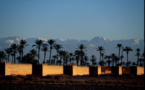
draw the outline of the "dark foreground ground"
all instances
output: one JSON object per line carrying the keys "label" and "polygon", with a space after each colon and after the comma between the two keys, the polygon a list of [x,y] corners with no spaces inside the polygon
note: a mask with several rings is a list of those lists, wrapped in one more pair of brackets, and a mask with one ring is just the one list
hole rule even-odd
{"label": "dark foreground ground", "polygon": [[121,76],[111,75],[103,75],[94,77],[86,76],[75,76],[75,77],[64,75],[54,75],[52,76],[41,77],[39,76],[9,76],[3,77],[5,76],[0,76],[0,90],[144,90],[144,76],[125,75]]}

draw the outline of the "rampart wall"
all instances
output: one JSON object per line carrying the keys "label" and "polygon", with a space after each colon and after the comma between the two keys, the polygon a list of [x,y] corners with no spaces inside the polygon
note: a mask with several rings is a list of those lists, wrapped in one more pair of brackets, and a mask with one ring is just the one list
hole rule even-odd
{"label": "rampart wall", "polygon": [[129,74],[140,75],[144,75],[144,67],[137,66],[125,67],[120,66],[116,67],[112,67],[96,66],[89,66],[91,67],[85,66],[69,65],[65,66],[57,65],[39,64],[35,65],[29,64],[18,64],[4,63],[0,63],[0,74],[3,75],[7,76],[8,75],[38,75],[44,76],[51,75],[58,75],[65,74],[73,76],[82,75],[88,75],[92,76],[108,74],[115,74],[120,75]]}
{"label": "rampart wall", "polygon": [[8,63],[7,63],[0,64],[3,66],[1,68],[5,71],[2,71],[2,74],[6,76],[11,75],[32,75],[32,64],[14,64]]}

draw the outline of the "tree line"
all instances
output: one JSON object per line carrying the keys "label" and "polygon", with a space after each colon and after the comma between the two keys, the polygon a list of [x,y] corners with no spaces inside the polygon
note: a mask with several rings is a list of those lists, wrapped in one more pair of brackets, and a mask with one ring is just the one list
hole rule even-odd
{"label": "tree line", "polygon": [[[13,44],[8,48],[5,49],[5,51],[0,51],[0,62],[3,60],[8,60],[6,61],[10,62],[10,55],[12,60],[11,62],[14,63],[16,63],[16,59],[18,63],[30,63],[35,64],[40,63],[40,53],[42,50],[44,54],[43,59],[43,63],[61,65],[73,64],[82,65],[94,65],[109,66],[113,66],[124,65],[128,66],[132,64],[133,65],[138,65],[143,66],[144,64],[144,51],[141,55],[140,51],[141,51],[138,47],[136,50],[136,54],[137,58],[136,62],[133,62],[129,61],[129,52],[133,51],[131,47],[128,46],[124,47],[123,48],[122,44],[117,44],[118,51],[118,55],[114,53],[113,53],[109,55],[104,55],[105,48],[102,46],[98,46],[96,49],[97,52],[99,52],[100,57],[100,59],[97,63],[97,59],[95,55],[92,55],[89,60],[89,58],[86,53],[87,52],[87,48],[82,44],[78,45],[76,50],[74,51],[76,52],[71,53],[67,51],[63,50],[60,49],[64,48],[61,46],[63,45],[57,44],[55,40],[51,39],[48,40],[47,43],[43,43],[45,42],[42,40],[37,39],[32,47],[33,47],[37,48],[35,49],[30,50],[30,52],[24,55],[24,50],[28,45],[26,40],[22,39],[21,41],[20,39],[20,44]],[[126,56],[127,58],[126,62],[123,62],[123,57],[124,59],[123,52],[126,52]],[[56,49],[56,54],[52,56],[52,50]],[[49,55],[49,59],[47,61],[46,59],[46,55]],[[18,52],[19,56],[16,57],[16,55]],[[92,63],[89,63],[90,62]]]}

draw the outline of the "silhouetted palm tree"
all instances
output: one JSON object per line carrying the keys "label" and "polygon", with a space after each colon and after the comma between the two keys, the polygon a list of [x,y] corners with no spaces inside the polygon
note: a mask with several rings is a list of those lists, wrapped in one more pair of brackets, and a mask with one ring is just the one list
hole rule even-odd
{"label": "silhouetted palm tree", "polygon": [[35,59],[36,56],[38,56],[37,50],[33,49],[31,51],[30,49],[30,54],[32,54],[32,58]]}
{"label": "silhouetted palm tree", "polygon": [[67,65],[68,61],[68,58],[69,56],[67,51],[63,51],[63,60],[65,65]]}
{"label": "silhouetted palm tree", "polygon": [[127,57],[127,67],[128,65],[128,55],[130,51],[134,51],[129,47],[127,46],[122,50],[125,51],[126,51]]}
{"label": "silhouetted palm tree", "polygon": [[76,64],[79,65],[80,55],[80,51],[78,50],[77,49],[74,53],[76,61]]}
{"label": "silhouetted palm tree", "polygon": [[113,66],[116,66],[114,65],[116,56],[113,52],[111,55],[112,61]]}
{"label": "silhouetted palm tree", "polygon": [[122,66],[124,56],[122,54],[120,58],[121,60],[121,64]]}
{"label": "silhouetted palm tree", "polygon": [[0,62],[7,57],[6,56],[6,55],[4,51],[0,51]]}
{"label": "silhouetted palm tree", "polygon": [[98,46],[97,51],[101,52],[100,53],[100,63],[101,61],[101,55],[104,50],[105,50],[103,46]]}
{"label": "silhouetted palm tree", "polygon": [[47,50],[48,52],[48,46],[47,48],[48,45],[47,44],[43,44],[42,46],[42,50],[44,53],[44,58],[43,63],[45,63],[46,55]]}
{"label": "silhouetted palm tree", "polygon": [[85,56],[84,58],[84,62],[83,65],[87,65],[87,62],[89,58],[87,57],[89,56]]}
{"label": "silhouetted palm tree", "polygon": [[108,64],[108,66],[110,66],[111,60],[110,61],[111,56],[109,55],[110,56],[106,55],[105,57],[106,61]]}
{"label": "silhouetted palm tree", "polygon": [[[118,57],[120,60],[120,52],[122,45],[123,44],[117,44],[118,49],[119,47]],[[119,61],[118,59],[118,63],[119,65]]]}
{"label": "silhouetted palm tree", "polygon": [[63,65],[67,65],[68,57],[68,52],[66,51],[61,50],[60,49],[59,54],[61,58],[62,63],[63,61]]}
{"label": "silhouetted palm tree", "polygon": [[73,57],[73,53],[69,53],[69,59],[71,65],[72,63]]}
{"label": "silhouetted palm tree", "polygon": [[39,40],[39,39],[35,41],[36,44],[31,47],[37,46],[36,47],[38,50],[38,63],[41,63],[39,62],[40,56],[40,49],[43,44],[43,40]]}
{"label": "silhouetted palm tree", "polygon": [[136,55],[137,57],[137,65],[138,65],[140,53],[140,49],[138,48],[136,49],[137,53]]}
{"label": "silhouetted palm tree", "polygon": [[52,39],[50,39],[49,38],[48,43],[50,46],[50,53],[49,60],[49,64],[51,64],[51,55],[53,47],[53,46],[55,43],[56,42]]}
{"label": "silhouetted palm tree", "polygon": [[18,45],[14,44],[11,45],[11,46],[13,58],[14,58],[14,64],[16,61],[15,60],[17,51]]}
{"label": "silhouetted palm tree", "polygon": [[57,53],[57,63],[58,61],[59,52],[62,47],[60,44],[54,44],[54,47]]}
{"label": "silhouetted palm tree", "polygon": [[58,55],[54,55],[52,56],[53,58],[51,64],[55,64],[57,56]]}
{"label": "silhouetted palm tree", "polygon": [[83,62],[83,58],[85,55],[86,47],[82,44],[81,43],[78,47],[78,48],[80,51],[81,62],[81,66]]}
{"label": "silhouetted palm tree", "polygon": [[19,54],[19,56],[17,58],[19,63],[21,61],[22,57],[22,51],[23,53],[22,48],[22,46],[20,45],[18,45],[17,50]]}
{"label": "silhouetted palm tree", "polygon": [[90,60],[92,63],[92,65],[96,65],[96,59],[95,55],[92,55]]}
{"label": "silhouetted palm tree", "polygon": [[6,50],[5,48],[5,53],[6,51],[8,57],[8,61],[9,63],[9,59],[12,52],[11,48],[7,48]]}
{"label": "silhouetted palm tree", "polygon": [[20,46],[22,50],[22,57],[21,57],[23,60],[24,48],[27,46],[29,45],[25,43],[27,43],[26,40],[22,39],[21,41],[20,39]]}

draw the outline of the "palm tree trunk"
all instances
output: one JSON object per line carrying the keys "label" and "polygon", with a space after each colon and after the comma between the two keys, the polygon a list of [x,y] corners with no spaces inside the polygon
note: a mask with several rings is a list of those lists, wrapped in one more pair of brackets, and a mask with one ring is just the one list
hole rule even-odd
{"label": "palm tree trunk", "polygon": [[40,48],[39,46],[38,53],[38,64],[39,62],[39,58],[40,52]]}
{"label": "palm tree trunk", "polygon": [[118,63],[119,65],[120,55],[120,49],[119,47],[119,52],[118,59],[119,57]]}
{"label": "palm tree trunk", "polygon": [[15,54],[14,56],[14,64],[15,62]]}
{"label": "palm tree trunk", "polygon": [[10,53],[9,55],[8,53],[8,63],[9,61]]}
{"label": "palm tree trunk", "polygon": [[128,52],[127,54],[127,67],[128,65]]}
{"label": "palm tree trunk", "polygon": [[22,57],[21,57],[23,61],[23,53],[24,53],[22,48]]}
{"label": "palm tree trunk", "polygon": [[51,50],[53,49],[50,49],[50,53],[49,60],[49,64],[51,64]]}
{"label": "palm tree trunk", "polygon": [[43,61],[45,64],[46,52],[44,52],[44,53],[44,61]]}
{"label": "palm tree trunk", "polygon": [[101,50],[100,52],[100,63],[101,61]]}
{"label": "palm tree trunk", "polygon": [[138,66],[139,58],[139,54],[137,60],[137,64]]}

